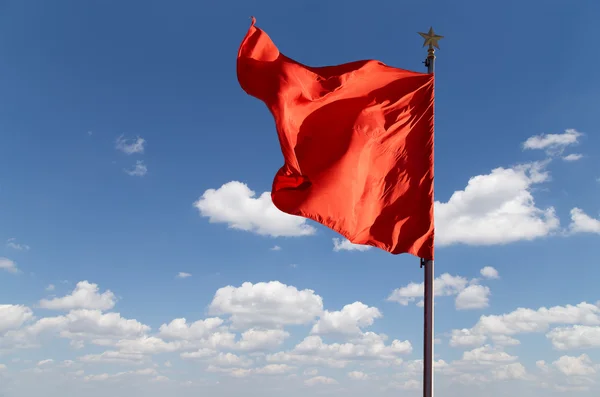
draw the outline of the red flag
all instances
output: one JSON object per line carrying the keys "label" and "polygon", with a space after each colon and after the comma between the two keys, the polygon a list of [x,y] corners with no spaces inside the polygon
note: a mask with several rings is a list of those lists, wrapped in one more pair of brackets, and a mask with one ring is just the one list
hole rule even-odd
{"label": "red flag", "polygon": [[237,61],[237,74],[240,85],[248,94],[263,101],[273,115],[285,163],[275,176],[271,194],[274,205],[283,212],[311,219],[335,230],[353,243],[371,245],[395,254],[408,253],[426,259],[433,259],[434,246],[433,197],[433,123],[434,83],[432,75],[394,68],[373,60],[353,62],[336,66],[320,67],[305,66],[281,54],[267,34],[255,27],[255,18],[239,49]]}

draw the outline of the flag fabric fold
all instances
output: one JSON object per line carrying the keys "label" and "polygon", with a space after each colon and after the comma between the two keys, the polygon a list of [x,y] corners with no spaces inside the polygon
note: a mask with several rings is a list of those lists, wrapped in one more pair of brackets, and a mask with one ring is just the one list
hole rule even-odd
{"label": "flag fabric fold", "polygon": [[273,115],[285,164],[275,175],[271,193],[273,204],[283,212],[314,220],[336,231],[353,243],[371,245],[394,254],[407,253],[426,259],[434,258],[433,182],[434,176],[434,139],[433,126],[434,84],[433,75],[394,68],[374,60],[358,61],[335,66],[311,67],[299,63],[281,54],[267,34],[255,26],[255,18],[239,49],[237,60],[237,77],[243,90],[264,102]]}

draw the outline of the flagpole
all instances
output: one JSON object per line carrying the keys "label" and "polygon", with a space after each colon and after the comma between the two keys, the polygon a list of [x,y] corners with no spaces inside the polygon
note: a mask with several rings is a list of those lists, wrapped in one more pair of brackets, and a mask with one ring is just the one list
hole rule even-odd
{"label": "flagpole", "polygon": [[[420,267],[424,269],[424,329],[423,352],[423,397],[434,397],[434,311],[434,261],[420,258]],[[418,33],[425,39],[424,46],[428,46],[428,54],[424,63],[427,68],[428,73],[433,74],[435,62],[435,48],[439,48],[437,41],[444,37],[435,34],[432,27],[428,33]]]}

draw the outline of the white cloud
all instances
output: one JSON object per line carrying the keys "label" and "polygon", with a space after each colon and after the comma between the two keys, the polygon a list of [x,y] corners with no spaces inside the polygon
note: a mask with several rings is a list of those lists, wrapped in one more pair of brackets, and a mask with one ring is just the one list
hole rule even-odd
{"label": "white cloud", "polygon": [[552,207],[541,209],[536,207],[531,190],[533,185],[545,182],[549,175],[544,171],[545,163],[531,163],[511,168],[496,168],[490,174],[477,176],[470,179],[465,190],[454,192],[447,203],[436,202],[436,245],[441,246],[456,244],[481,245],[493,245],[504,244],[522,240],[531,240],[548,235],[559,228],[559,221]]}
{"label": "white cloud", "polygon": [[336,311],[332,312],[326,311],[321,315],[319,320],[313,327],[311,333],[324,335],[327,334],[336,334],[357,335],[362,333],[361,328],[367,327],[372,325],[375,319],[382,317],[381,313],[377,308],[368,306],[360,302],[354,302],[354,303],[344,306],[341,311]]}
{"label": "white cloud", "polygon": [[563,134],[542,134],[530,137],[523,144],[523,149],[536,150],[545,150],[550,154],[561,153],[566,147],[577,144],[579,139],[583,134],[573,129],[567,129]]}
{"label": "white cloud", "polygon": [[50,284],[46,287],[46,291],[49,291],[50,292],[55,290],[55,286],[54,284]]}
{"label": "white cloud", "polygon": [[338,384],[338,383],[335,379],[323,376],[317,376],[304,381],[306,382],[303,382],[308,386],[315,386],[320,384],[325,385],[331,385]]}
{"label": "white cloud", "polygon": [[26,244],[20,243],[19,244],[15,238],[9,238],[6,244],[8,248],[10,248],[21,251],[26,251],[30,250],[30,246]]}
{"label": "white cloud", "polygon": [[506,380],[523,380],[528,379],[527,372],[524,366],[520,363],[513,363],[509,364],[503,365],[491,371],[494,379],[503,381]]}
{"label": "white cloud", "polygon": [[570,154],[563,157],[563,160],[566,161],[570,162],[577,161],[583,158],[583,155],[581,154],[572,153],[574,154]]}
{"label": "white cloud", "polygon": [[544,360],[539,360],[537,361],[536,362],[536,367],[543,371],[544,372],[548,372],[549,370],[549,368]]}
{"label": "white cloud", "polygon": [[352,371],[348,373],[348,377],[354,380],[366,380],[370,377],[365,373],[360,371]]}
{"label": "white cloud", "polygon": [[247,185],[241,182],[233,181],[225,184],[218,189],[208,189],[194,204],[202,217],[208,217],[210,223],[226,223],[231,228],[275,237],[290,236],[303,236],[315,234],[316,229],[308,225],[306,219],[284,213],[274,206],[269,192],[265,192],[256,199],[255,192],[249,189]]}
{"label": "white cloud", "polygon": [[120,372],[115,374],[111,374],[105,373],[94,375],[88,375],[84,377],[84,381],[88,382],[93,381],[106,381],[111,379],[127,377],[134,376],[154,376],[158,377],[157,372],[154,368],[148,368],[144,369],[131,371]]}
{"label": "white cloud", "polygon": [[140,365],[147,361],[147,357],[140,353],[136,353],[116,351],[106,351],[99,354],[89,354],[78,358],[79,362],[91,364],[98,363],[119,364],[134,365]]}
{"label": "white cloud", "polygon": [[491,347],[490,345],[484,345],[484,346],[468,351],[464,352],[463,355],[462,360],[466,362],[472,362],[483,365],[496,363],[501,362],[509,362],[518,360],[516,356],[512,356],[505,352],[499,349]]}
{"label": "white cloud", "polygon": [[54,360],[52,359],[46,359],[38,362],[37,365],[38,367],[53,364],[54,362]]}
{"label": "white cloud", "polygon": [[[72,360],[35,363],[40,359],[52,356],[46,348],[33,356],[37,360],[28,363],[32,374],[55,376],[64,373],[69,379],[130,382],[129,376],[146,376],[144,382],[165,380],[158,371],[185,376],[187,367],[202,372],[212,380],[195,378],[194,384],[199,385],[219,380],[223,385],[212,384],[217,393],[224,387],[242,387],[259,392],[254,386],[260,384],[269,388],[296,387],[306,380],[312,385],[325,384],[331,375],[343,385],[335,392],[355,394],[364,388],[377,394],[379,388],[419,389],[423,360],[402,360],[411,357],[411,342],[367,331],[381,315],[379,309],[357,302],[343,306],[337,311],[324,311],[321,298],[314,292],[272,282],[243,285],[225,292],[215,294],[216,305],[228,316],[188,321],[184,318],[169,319],[155,331],[140,322],[123,318],[119,314],[85,309],[73,310],[64,315],[41,318],[34,322],[32,311],[24,307],[14,313],[30,313],[23,316],[8,315],[5,306],[0,306],[0,350],[45,344],[50,338],[64,338],[69,342],[85,343],[86,349],[80,352],[67,349],[65,354],[75,354]],[[434,364],[441,391],[453,383],[482,386],[482,382],[525,380],[549,383],[548,389],[569,389],[589,387],[600,366],[595,366],[587,356],[551,358],[552,365],[540,361],[534,378],[518,360],[516,351],[523,348],[512,335],[527,332],[539,332],[542,341],[545,335],[557,349],[589,349],[597,346],[597,329],[600,325],[600,307],[584,303],[534,310],[522,308],[503,315],[481,317],[473,328],[452,331],[451,346],[477,346],[472,350],[462,353],[462,358],[448,363],[440,359]],[[482,271],[479,280],[447,275],[437,288],[438,294],[456,297],[459,306],[459,297],[485,277],[486,271]],[[87,371],[97,367],[110,367],[109,373],[91,374]],[[490,396],[497,396],[492,382],[485,386]],[[178,357],[187,361],[181,365],[174,362]],[[126,372],[111,372],[123,365]],[[9,375],[21,376],[17,369]],[[153,390],[160,392],[158,385],[152,385]],[[241,382],[226,377],[243,378]],[[172,385],[187,383],[182,379]],[[312,334],[302,339],[309,329]],[[262,317],[274,318],[265,322]],[[511,345],[509,352],[502,349]],[[468,391],[456,389],[459,394]],[[294,342],[289,348],[286,342]]]}
{"label": "white cloud", "polygon": [[[498,335],[509,336],[524,333],[538,333],[547,331],[551,325],[588,325],[593,326],[600,325],[600,307],[585,302],[575,305],[557,306],[549,308],[542,307],[536,310],[524,308],[519,308],[512,312],[506,314],[481,316],[476,325],[472,329],[453,330],[450,346],[458,346],[477,345],[485,342],[488,338]],[[551,334],[558,337],[559,333]]]}
{"label": "white cloud", "polygon": [[6,331],[16,329],[22,326],[26,322],[33,319],[33,313],[30,308],[23,305],[18,305],[2,304],[0,307],[0,334]]}
{"label": "white cloud", "polygon": [[270,364],[263,367],[254,369],[253,372],[257,374],[266,375],[279,375],[288,373],[294,370],[295,367],[284,364]]}
{"label": "white cloud", "polygon": [[458,329],[452,331],[451,339],[449,343],[451,347],[474,346],[481,345],[487,340],[487,335],[475,334],[469,329]]}
{"label": "white cloud", "polygon": [[489,279],[498,279],[499,275],[498,271],[494,268],[490,266],[486,266],[480,270],[480,273],[484,278]]}
{"label": "white cloud", "polygon": [[223,368],[210,364],[206,370],[207,372],[220,373],[224,373],[228,374],[233,377],[238,378],[244,378],[249,376],[253,373],[252,369],[244,368]]}
{"label": "white cloud", "polygon": [[494,335],[491,335],[491,338],[495,346],[515,346],[520,344],[520,341],[512,337],[504,335],[498,334]]}
{"label": "white cloud", "polygon": [[298,362],[297,363],[326,365],[331,367],[344,368],[351,361],[361,360],[385,362],[390,363],[401,362],[400,355],[410,354],[412,351],[412,344],[408,341],[393,340],[389,345],[384,344],[388,337],[371,332],[366,332],[360,336],[345,343],[337,343],[325,344],[320,336],[309,336],[297,345],[289,352],[281,352],[269,355],[266,357],[268,361],[273,362]]}
{"label": "white cloud", "polygon": [[253,363],[253,361],[249,359],[244,357],[238,356],[232,353],[220,353],[210,361],[214,364],[219,367],[250,367]]}
{"label": "white cloud", "polygon": [[368,245],[356,244],[352,243],[347,239],[333,238],[333,242],[334,246],[333,251],[337,252],[345,250],[350,251],[360,251],[364,252],[372,248],[372,247]]}
{"label": "white cloud", "polygon": [[458,294],[456,298],[455,304],[456,308],[460,310],[477,309],[485,308],[489,306],[489,301],[490,291],[489,287],[475,284],[467,287]]}
{"label": "white cloud", "polygon": [[[466,288],[468,281],[466,278],[459,276],[453,276],[445,272],[434,280],[434,292],[435,296],[447,296],[456,295]],[[407,305],[411,302],[415,301],[416,298],[422,298],[424,295],[424,283],[418,283],[411,282],[407,286],[394,290],[386,300],[400,303],[402,305]]]}
{"label": "white cloud", "polygon": [[597,373],[590,358],[587,354],[583,354],[577,357],[567,356],[563,356],[553,363],[556,368],[566,376],[583,376]]}
{"label": "white cloud", "polygon": [[108,310],[113,308],[116,303],[116,297],[109,289],[100,295],[99,289],[97,284],[90,283],[87,281],[80,281],[71,294],[60,298],[49,299],[42,299],[39,303],[40,307],[47,309],[57,310],[86,309]]}
{"label": "white cloud", "polygon": [[191,345],[191,344],[186,341],[173,341],[167,342],[160,338],[153,336],[144,335],[134,339],[120,339],[115,345],[121,352],[136,353],[152,355],[157,354],[174,352],[179,351]]}
{"label": "white cloud", "polygon": [[573,208],[570,213],[571,215],[571,222],[569,228],[569,233],[593,233],[600,234],[600,220],[592,218],[588,215],[582,210],[578,208]]}
{"label": "white cloud", "polygon": [[71,348],[75,349],[76,350],[83,349],[85,346],[85,342],[81,340],[71,340],[70,343]]}
{"label": "white cloud", "polygon": [[18,269],[14,261],[4,257],[0,257],[0,270],[4,270],[11,273],[17,273]]}
{"label": "white cloud", "polygon": [[243,378],[247,377],[251,375],[282,375],[290,372],[296,368],[285,364],[270,364],[263,367],[253,368],[222,367],[220,367],[212,364],[207,368],[207,372],[225,373],[233,377],[238,378]]}
{"label": "white cloud", "polygon": [[210,313],[215,315],[226,314],[230,315],[230,320],[233,326],[238,328],[258,326],[267,328],[293,324],[305,324],[314,320],[323,310],[323,299],[312,291],[307,289],[300,291],[295,287],[286,285],[276,281],[255,283],[245,282],[239,287],[228,286],[218,289],[209,307]]}
{"label": "white cloud", "polygon": [[219,318],[211,318],[196,321],[188,325],[185,317],[172,320],[169,324],[164,324],[160,326],[159,333],[160,336],[165,338],[172,339],[197,340],[206,338],[219,329],[224,321]]}
{"label": "white cloud", "polygon": [[575,306],[570,305],[547,308],[541,308],[536,311],[531,309],[520,308],[510,313],[498,316],[496,315],[482,316],[474,329],[484,332],[511,335],[519,333],[536,332],[542,332],[547,329],[550,324],[574,324],[579,323],[596,325],[600,323],[600,307],[583,302]]}
{"label": "white cloud", "polygon": [[272,202],[270,192],[265,192],[255,199],[256,193],[249,189],[245,183],[233,181],[225,184],[218,189],[208,189],[194,204],[202,216],[207,217],[211,223],[226,223],[230,228],[247,231],[262,235],[276,237],[307,236],[315,233],[316,229],[307,224],[306,219],[281,212]]}
{"label": "white cloud", "polygon": [[192,276],[190,273],[183,272],[179,272],[176,276],[176,278],[181,278],[179,279],[188,278]]}
{"label": "white cloud", "polygon": [[149,331],[149,327],[135,320],[122,318],[119,313],[103,313],[98,310],[79,309],[70,311],[67,315],[52,317],[43,317],[27,327],[7,332],[4,338],[4,344],[14,347],[30,347],[36,344],[39,338],[45,335],[52,335],[78,341],[86,340],[98,345],[108,345],[115,344],[118,339],[139,337]]}
{"label": "white cloud", "polygon": [[242,350],[256,351],[272,349],[283,344],[284,340],[290,336],[288,332],[278,329],[265,330],[257,329],[251,329],[241,333],[241,340],[237,343],[236,347]]}
{"label": "white cloud", "polygon": [[600,326],[573,325],[569,327],[556,327],[545,335],[552,343],[555,348],[560,350],[596,348],[600,347]]}
{"label": "white cloud", "polygon": [[144,153],[144,146],[146,141],[142,137],[138,137],[135,139],[127,139],[122,135],[117,138],[116,145],[116,149],[124,153],[129,155],[139,153]]}
{"label": "white cloud", "polygon": [[198,350],[193,352],[184,352],[180,354],[180,355],[182,359],[205,359],[209,357],[211,357],[217,354],[217,352],[213,349],[206,348],[202,348]]}
{"label": "white cloud", "polygon": [[281,249],[281,247],[277,245],[274,246],[269,250],[274,251],[280,251]]}
{"label": "white cloud", "polygon": [[[496,168],[486,175],[481,175],[471,178],[464,190],[455,192],[447,202],[435,202],[436,220],[436,245],[441,246],[456,244],[481,245],[494,245],[533,239],[546,236],[559,229],[559,221],[552,207],[541,209],[536,207],[532,192],[533,186],[548,181],[549,176],[545,169],[547,162],[533,162],[509,168]],[[211,223],[226,223],[231,228],[248,231],[263,235],[277,236],[301,236],[314,234],[315,229],[306,223],[306,219],[286,214],[280,211],[273,205],[269,192],[265,192],[257,198],[252,190],[244,183],[233,181],[223,185],[218,189],[209,189],[194,204],[202,216],[207,217]],[[345,239],[335,238],[333,251],[348,250],[366,251],[370,246],[353,244]]]}
{"label": "white cloud", "polygon": [[125,169],[124,172],[131,176],[138,176],[140,177],[146,175],[148,170],[143,160],[137,160],[135,165],[131,168],[129,169]]}

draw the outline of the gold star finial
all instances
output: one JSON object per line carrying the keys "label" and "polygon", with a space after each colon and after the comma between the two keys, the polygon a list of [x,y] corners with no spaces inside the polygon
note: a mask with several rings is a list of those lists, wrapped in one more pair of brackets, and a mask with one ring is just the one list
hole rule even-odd
{"label": "gold star finial", "polygon": [[430,48],[436,47],[439,50],[438,41],[445,37],[440,35],[436,35],[432,27],[431,26],[428,33],[424,33],[420,32],[419,33],[425,40],[423,47],[428,46]]}

